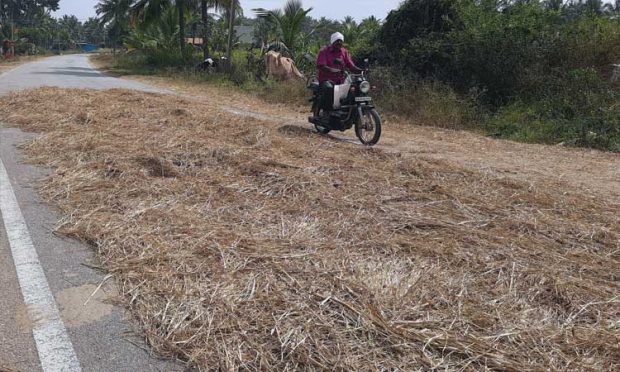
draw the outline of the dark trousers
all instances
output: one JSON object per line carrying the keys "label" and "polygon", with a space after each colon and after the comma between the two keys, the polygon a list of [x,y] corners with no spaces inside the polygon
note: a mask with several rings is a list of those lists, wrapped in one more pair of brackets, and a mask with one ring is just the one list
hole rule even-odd
{"label": "dark trousers", "polygon": [[322,99],[321,106],[324,110],[329,111],[333,111],[334,93],[334,85],[332,81],[324,81],[321,85],[321,93]]}

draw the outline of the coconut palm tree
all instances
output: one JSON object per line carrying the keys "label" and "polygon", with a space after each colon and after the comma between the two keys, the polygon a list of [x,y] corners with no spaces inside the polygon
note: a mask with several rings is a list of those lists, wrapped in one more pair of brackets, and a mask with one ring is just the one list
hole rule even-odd
{"label": "coconut palm tree", "polygon": [[612,14],[616,13],[620,13],[620,0],[616,0],[614,1],[616,2],[612,3],[605,4],[605,8],[607,12]]}
{"label": "coconut palm tree", "polygon": [[[230,8],[230,0],[200,0],[201,6],[200,4],[201,15],[203,30],[203,57],[206,59],[209,55],[208,37],[209,33],[208,31],[209,29],[209,16],[208,9],[212,8],[216,11],[220,11]],[[236,5],[237,11],[241,11],[241,6],[238,0]]]}
{"label": "coconut palm tree", "polygon": [[279,40],[277,40],[294,57],[297,50],[298,45],[302,38],[302,27],[307,15],[313,8],[304,9],[301,0],[288,0],[282,10],[267,10],[262,8],[254,9],[253,10],[259,18],[264,18],[275,24],[277,28],[279,36]]}
{"label": "coconut palm tree", "polygon": [[113,53],[116,54],[116,48],[123,30],[128,27],[129,19],[129,10],[131,6],[132,0],[100,0],[95,9],[100,21],[102,25],[108,24],[112,31],[113,41]]}
{"label": "coconut palm tree", "polygon": [[340,28],[346,42],[353,45],[358,38],[363,36],[364,29],[360,28],[356,21],[350,16],[346,16],[342,22],[341,28]]}
{"label": "coconut palm tree", "polygon": [[131,7],[131,13],[133,21],[138,27],[142,27],[148,24],[156,21],[161,18],[166,9],[171,5],[171,0],[137,0]]}
{"label": "coconut palm tree", "polygon": [[550,10],[558,11],[562,9],[563,7],[563,0],[545,0],[544,3],[545,8],[549,9]]}
{"label": "coconut palm tree", "polygon": [[585,5],[586,9],[598,15],[604,13],[605,9],[604,2],[601,0],[585,0]]}
{"label": "coconut palm tree", "polygon": [[377,29],[381,27],[381,21],[378,19],[373,15],[363,19],[360,24],[360,27],[375,29]]}
{"label": "coconut palm tree", "polygon": [[587,12],[599,15],[609,12],[609,6],[612,4],[606,4],[606,2],[602,0],[573,0],[567,4],[567,7],[571,7],[581,12]]}
{"label": "coconut palm tree", "polygon": [[203,27],[203,43],[205,59],[208,54],[207,38],[209,29],[208,24],[209,16],[208,9],[212,8],[217,11],[228,9],[232,1],[236,2],[235,6],[238,12],[242,10],[238,0],[138,0],[132,7],[132,12],[133,18],[141,24],[146,25],[152,22],[155,22],[160,19],[167,8],[173,5],[177,7],[178,14],[179,36],[180,47],[183,51],[185,44],[185,36],[186,14],[186,10],[197,11],[199,2]]}
{"label": "coconut palm tree", "polygon": [[205,0],[201,0],[201,7],[200,5],[201,12],[201,16],[203,31],[202,40],[203,38],[203,59],[209,58],[209,49],[207,41],[208,37],[208,11],[209,1]]}
{"label": "coconut palm tree", "polygon": [[138,0],[132,7],[132,12],[134,19],[139,21],[144,26],[157,21],[161,18],[166,10],[171,6],[176,6],[178,14],[179,38],[179,46],[182,53],[185,51],[185,30],[186,20],[185,16],[186,6],[186,0]]}
{"label": "coconut palm tree", "polygon": [[160,18],[138,28],[135,28],[125,40],[127,46],[152,53],[173,51],[177,47],[179,30],[178,23],[178,12],[176,7],[169,7],[165,9]]}

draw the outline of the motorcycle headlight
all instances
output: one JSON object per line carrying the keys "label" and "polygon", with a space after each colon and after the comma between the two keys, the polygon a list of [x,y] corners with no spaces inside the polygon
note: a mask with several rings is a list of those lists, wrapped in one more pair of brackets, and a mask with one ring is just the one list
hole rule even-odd
{"label": "motorcycle headlight", "polygon": [[370,83],[367,81],[362,81],[364,82],[360,83],[360,91],[363,93],[367,93],[370,91],[371,87]]}

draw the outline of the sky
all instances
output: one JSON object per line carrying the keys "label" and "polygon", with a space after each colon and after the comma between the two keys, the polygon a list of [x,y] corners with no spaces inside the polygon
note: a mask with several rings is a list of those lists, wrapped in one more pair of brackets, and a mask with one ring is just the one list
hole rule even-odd
{"label": "sky", "polygon": [[[386,17],[390,10],[397,8],[402,0],[303,0],[304,8],[312,7],[313,11],[309,14],[314,18],[324,17],[339,20],[349,14],[358,20],[373,15],[381,19]],[[60,8],[58,12],[53,13],[53,16],[60,17],[63,15],[75,15],[80,21],[84,21],[91,17],[96,17],[94,7],[98,2],[98,0],[60,0],[59,4]],[[241,0],[241,4],[243,8],[246,17],[253,17],[253,13],[250,9],[259,8],[274,9],[283,7],[285,0]]]}

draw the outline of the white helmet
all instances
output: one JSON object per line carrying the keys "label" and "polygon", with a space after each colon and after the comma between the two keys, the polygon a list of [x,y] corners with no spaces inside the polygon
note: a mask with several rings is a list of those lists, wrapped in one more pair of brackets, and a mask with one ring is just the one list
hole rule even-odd
{"label": "white helmet", "polygon": [[344,36],[343,34],[339,32],[336,32],[332,34],[330,40],[330,44],[334,44],[335,42],[339,40],[344,42]]}

